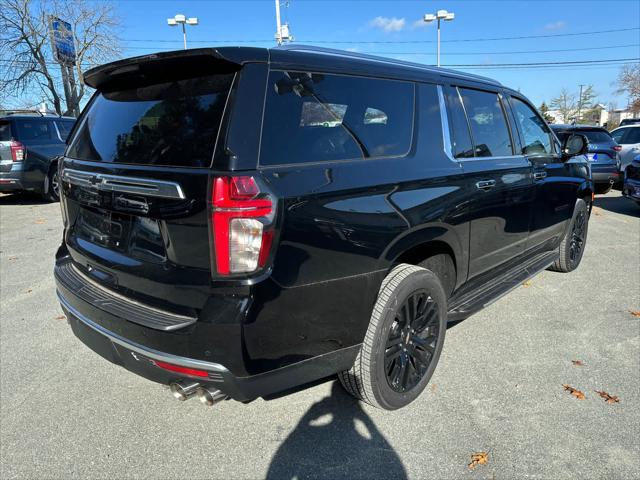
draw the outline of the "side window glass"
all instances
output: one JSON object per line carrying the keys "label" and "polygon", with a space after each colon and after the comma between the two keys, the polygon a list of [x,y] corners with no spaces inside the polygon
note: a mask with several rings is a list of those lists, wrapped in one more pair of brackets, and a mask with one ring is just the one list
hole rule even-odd
{"label": "side window glass", "polygon": [[618,129],[611,133],[612,137],[616,142],[620,144],[624,142],[623,141],[624,134],[627,129]]}
{"label": "side window glass", "polygon": [[624,143],[627,144],[635,144],[640,143],[640,127],[631,127],[633,128],[628,128],[629,132],[625,135],[624,139]]}
{"label": "side window glass", "polygon": [[17,120],[16,124],[18,132],[18,140],[25,142],[30,142],[36,144],[50,143],[57,140],[57,135],[54,134],[51,122],[44,120],[37,119],[33,120]]}
{"label": "side window glass", "polygon": [[260,165],[296,164],[407,155],[411,147],[414,117],[414,83],[400,81],[315,73],[272,71],[269,77],[261,145]]}
{"label": "side window glass", "polygon": [[448,114],[451,124],[452,131],[451,134],[451,141],[452,151],[454,158],[474,158],[474,153],[469,128],[462,104],[456,88],[451,88],[448,94]]}
{"label": "side window glass", "polygon": [[540,155],[553,153],[551,132],[548,129],[539,115],[530,107],[522,101],[516,98],[512,97],[512,105],[515,117],[523,137],[523,146],[522,153],[525,155]]}
{"label": "side window glass", "polygon": [[500,100],[497,94],[461,88],[459,90],[464,104],[474,143],[475,157],[509,156],[513,154],[511,139]]}

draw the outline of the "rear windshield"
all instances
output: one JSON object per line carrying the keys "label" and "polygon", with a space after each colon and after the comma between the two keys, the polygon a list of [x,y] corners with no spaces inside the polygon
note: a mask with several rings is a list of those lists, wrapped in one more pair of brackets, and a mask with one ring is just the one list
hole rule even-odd
{"label": "rear windshield", "polygon": [[580,130],[576,133],[584,134],[588,139],[589,143],[595,144],[600,143],[611,143],[612,138],[608,132],[601,130]]}
{"label": "rear windshield", "polygon": [[71,143],[67,155],[72,158],[94,161],[133,164],[149,164],[169,166],[208,167],[211,163],[214,147],[224,108],[233,79],[233,73],[156,84],[118,91],[97,93]]}

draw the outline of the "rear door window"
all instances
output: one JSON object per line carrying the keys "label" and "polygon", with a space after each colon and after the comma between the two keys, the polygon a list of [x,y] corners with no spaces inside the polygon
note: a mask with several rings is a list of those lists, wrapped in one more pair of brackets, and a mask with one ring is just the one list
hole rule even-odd
{"label": "rear door window", "polygon": [[296,164],[406,155],[411,148],[414,108],[414,85],[408,82],[316,73],[272,71],[269,77],[261,145],[260,164],[265,165]]}
{"label": "rear door window", "polygon": [[[538,113],[523,101],[515,97],[511,97],[514,116],[521,134],[523,143],[522,154],[527,155],[545,155],[553,153],[552,140],[552,133]],[[565,141],[561,136],[565,134],[558,134],[560,140]]]}
{"label": "rear door window", "polygon": [[496,157],[513,155],[511,138],[501,103],[497,93],[469,89],[459,88],[460,95],[464,104],[472,135],[476,157]]}
{"label": "rear door window", "polygon": [[233,79],[233,73],[153,84],[130,89],[97,93],[73,139],[67,153],[68,157],[86,160],[115,163],[197,167],[210,167],[216,140],[228,95]]}
{"label": "rear door window", "polygon": [[452,147],[452,151],[454,158],[474,158],[474,152],[468,123],[457,88],[451,88],[448,93],[449,107],[448,112],[452,130],[451,139]]}

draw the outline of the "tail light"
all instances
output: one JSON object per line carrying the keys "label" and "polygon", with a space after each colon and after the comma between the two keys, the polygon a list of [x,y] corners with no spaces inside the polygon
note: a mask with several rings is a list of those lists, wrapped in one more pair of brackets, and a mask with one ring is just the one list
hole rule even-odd
{"label": "tail light", "polygon": [[18,141],[12,140],[10,144],[10,149],[13,162],[14,161],[23,161],[25,158],[25,149],[22,143]]}
{"label": "tail light", "polygon": [[219,275],[250,273],[266,265],[273,238],[272,222],[275,217],[275,205],[270,196],[260,190],[258,183],[252,176],[237,176],[233,177],[216,177],[213,182],[212,197],[212,212],[213,244],[216,270]]}
{"label": "tail light", "polygon": [[200,377],[208,377],[208,372],[203,370],[195,369],[172,364],[171,364],[157,360],[150,360],[153,364],[162,369],[173,372],[191,376]]}
{"label": "tail light", "polygon": [[614,146],[613,145],[613,150],[617,152],[621,151],[622,150],[622,146],[618,145]]}

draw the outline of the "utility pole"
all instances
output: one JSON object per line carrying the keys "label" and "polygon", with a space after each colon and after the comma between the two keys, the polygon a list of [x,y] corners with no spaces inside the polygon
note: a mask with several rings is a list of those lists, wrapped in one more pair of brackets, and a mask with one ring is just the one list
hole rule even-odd
{"label": "utility pole", "polygon": [[[282,24],[280,12],[281,0],[275,0],[277,30],[276,31],[275,38],[278,45],[282,45],[284,42],[293,40],[293,36],[290,34],[289,27],[288,23]],[[284,5],[288,7],[288,2]]]}
{"label": "utility pole", "polygon": [[582,103],[582,99],[583,99],[582,95],[584,84],[581,84],[579,85],[580,89],[578,105],[577,122],[580,122],[581,113]]}

